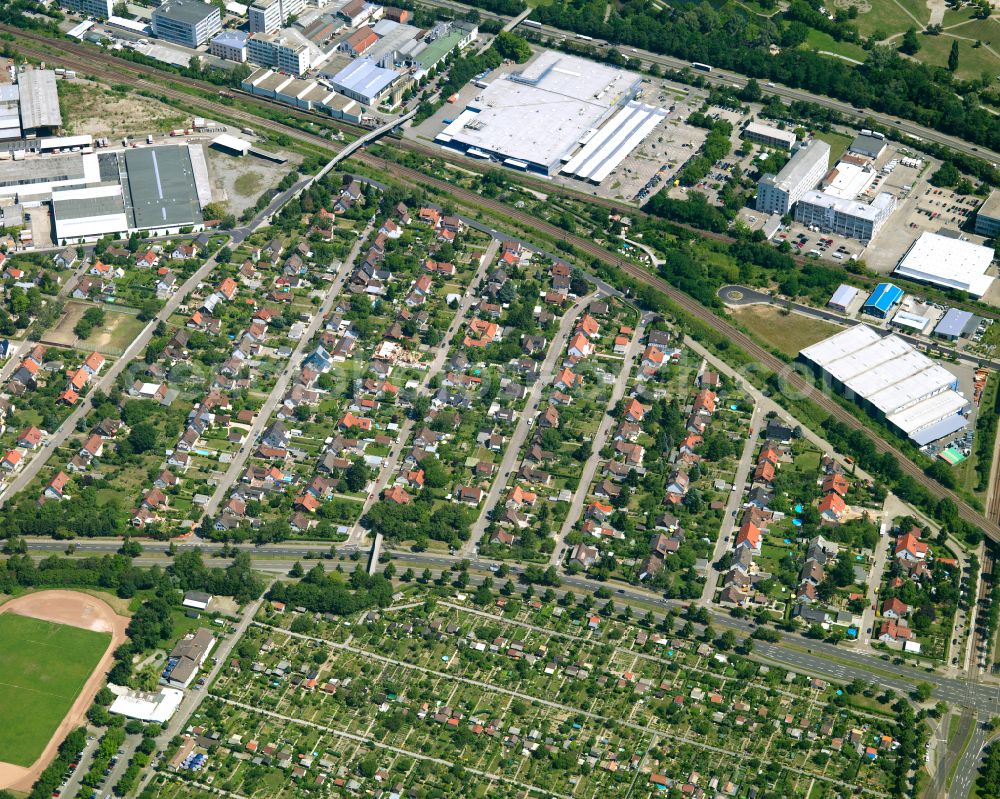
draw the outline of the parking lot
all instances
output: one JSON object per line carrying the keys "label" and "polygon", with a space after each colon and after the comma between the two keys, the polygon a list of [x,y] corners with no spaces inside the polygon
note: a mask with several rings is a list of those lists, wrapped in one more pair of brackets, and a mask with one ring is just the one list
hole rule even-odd
{"label": "parking lot", "polygon": [[[596,195],[617,199],[634,200],[641,203],[672,182],[677,171],[701,146],[708,131],[685,123],[688,116],[700,107],[705,95],[698,90],[686,91],[682,88],[662,81],[651,80],[645,87],[641,101],[667,109],[669,113],[666,118],[609,176],[600,186],[593,189]],[[559,177],[570,185],[579,186],[579,182]]]}

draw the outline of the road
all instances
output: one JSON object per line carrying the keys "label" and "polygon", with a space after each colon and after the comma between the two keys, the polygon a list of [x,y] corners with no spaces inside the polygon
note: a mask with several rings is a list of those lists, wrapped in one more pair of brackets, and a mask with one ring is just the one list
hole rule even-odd
{"label": "road", "polygon": [[944,342],[910,334],[900,329],[888,329],[880,326],[880,322],[873,317],[863,318],[849,318],[837,312],[811,306],[777,297],[767,292],[740,285],[728,285],[720,288],[717,293],[720,299],[728,305],[737,307],[758,304],[766,304],[812,318],[836,324],[840,326],[850,327],[860,324],[867,324],[883,335],[891,334],[903,339],[918,348],[948,359],[956,358],[973,366],[984,366],[1000,371],[1000,362],[969,354],[947,346]]}
{"label": "road", "polygon": [[[788,102],[807,102],[841,113],[846,117],[862,122],[870,119],[881,125],[899,130],[903,133],[946,146],[963,153],[992,162],[1000,162],[1000,154],[983,147],[970,144],[958,137],[943,133],[872,109],[856,108],[849,103],[769,81],[763,88],[765,95],[772,94]],[[673,70],[691,69],[690,61],[635,48],[618,46],[617,49],[630,59],[638,60],[645,65],[653,64]],[[710,84],[731,87],[743,87],[748,80],[745,76],[717,68],[710,73],[696,72],[698,76]],[[556,41],[577,41],[577,34],[546,25],[530,28],[544,38]],[[465,14],[473,7],[451,0],[421,0],[427,5],[448,9]],[[589,40],[585,43],[600,51],[609,50],[614,46],[600,40]],[[483,19],[498,19],[506,22],[509,18],[476,8]]]}
{"label": "road", "polygon": [[270,420],[273,413],[282,401],[292,379],[296,374],[305,351],[310,345],[340,294],[348,276],[352,273],[353,265],[364,243],[372,232],[374,222],[369,222],[362,234],[355,242],[349,254],[342,264],[325,297],[295,347],[273,388],[255,417],[242,446],[230,463],[223,478],[219,482],[204,509],[204,515],[210,517],[214,516],[222,500],[238,480],[247,460],[253,452],[257,440]]}
{"label": "road", "polygon": [[461,549],[461,557],[469,557],[478,550],[479,543],[490,521],[490,513],[496,506],[499,499],[505,492],[509,476],[517,464],[521,450],[539,408],[540,397],[545,387],[551,385],[557,367],[562,361],[562,355],[580,312],[599,294],[593,292],[578,299],[566,312],[560,322],[559,330],[551,343],[537,379],[528,394],[524,408],[504,452],[497,475],[485,499],[479,515],[472,526],[470,536]]}
{"label": "road", "polygon": [[[425,395],[431,380],[444,366],[452,341],[457,333],[464,328],[468,312],[476,302],[472,289],[480,283],[492,263],[501,243],[498,239],[493,238],[480,260],[477,270],[470,283],[470,287],[461,300],[457,311],[442,340],[438,345],[435,355],[425,371],[423,379],[415,391],[415,396]],[[357,521],[353,526],[348,537],[348,544],[361,546],[366,533],[361,521],[397,472],[404,448],[408,445],[410,434],[417,421],[413,419],[407,418],[399,431],[388,456],[379,467],[379,472],[374,483],[369,486],[368,493]]]}
{"label": "road", "polygon": [[888,494],[883,504],[883,513],[879,528],[880,535],[876,546],[874,562],[870,572],[866,594],[866,605],[862,614],[861,627],[858,637],[861,644],[866,647],[870,646],[872,636],[875,631],[876,618],[878,614],[876,609],[881,580],[887,558],[891,540],[889,533],[892,527],[893,515],[889,508],[893,494]]}
{"label": "road", "polygon": [[630,341],[598,429],[593,437],[591,445],[591,453],[585,464],[567,515],[560,530],[556,545],[550,556],[549,564],[554,566],[558,564],[564,549],[563,543],[581,516],[589,490],[602,459],[601,451],[608,442],[612,428],[618,423],[612,414],[624,395],[637,358],[642,349],[642,340],[645,335],[645,327],[650,320],[649,315],[644,315],[641,320]]}
{"label": "road", "polygon": [[961,756],[955,770],[954,776],[947,792],[948,799],[964,799],[968,796],[977,776],[988,740],[988,733],[985,724],[976,719],[975,727],[967,746]]}
{"label": "road", "polygon": [[[207,686],[211,684],[221,669],[228,663],[230,652],[249,627],[264,599],[262,598],[246,605],[234,632],[218,642],[211,655],[215,662],[204,676]],[[170,740],[186,728],[192,715],[196,712],[207,695],[209,691],[187,689],[182,703],[174,715],[164,727],[156,740],[157,747],[156,752],[161,753],[168,748]],[[145,772],[134,795],[140,795],[154,773],[152,767]],[[274,581],[272,581],[265,590],[265,595]]]}
{"label": "road", "polygon": [[[107,394],[114,385],[118,377],[134,359],[142,353],[160,323],[165,323],[181,304],[215,269],[217,263],[214,257],[209,259],[189,277],[173,296],[169,298],[160,311],[147,324],[121,355],[93,384],[87,396],[80,399],[77,405],[56,431],[50,433],[39,450],[33,453],[27,464],[10,482],[0,498],[0,505],[29,485],[55,451],[65,443],[77,430],[77,425],[91,409],[91,397],[97,393]],[[231,241],[235,244],[235,236]]]}
{"label": "road", "polygon": [[734,528],[738,511],[741,507],[746,484],[751,470],[754,466],[754,459],[763,419],[763,411],[761,403],[756,403],[751,415],[750,426],[750,433],[745,442],[734,478],[733,485],[723,513],[723,519],[713,555],[710,561],[700,602],[703,606],[710,604],[713,600],[721,573],[714,567],[732,546],[731,535]]}

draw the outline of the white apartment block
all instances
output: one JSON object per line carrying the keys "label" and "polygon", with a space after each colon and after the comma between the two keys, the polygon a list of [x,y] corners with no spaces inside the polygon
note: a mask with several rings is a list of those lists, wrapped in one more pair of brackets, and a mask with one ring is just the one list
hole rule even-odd
{"label": "white apartment block", "polygon": [[785,215],[806,192],[814,188],[827,173],[829,168],[830,145],[823,141],[815,139],[809,142],[803,142],[782,170],[777,175],[767,174],[759,181],[756,208],[759,212]]}
{"label": "white apartment block", "polygon": [[286,31],[282,34],[269,34],[255,33],[247,41],[248,59],[262,66],[270,67],[280,72],[297,76],[304,74],[313,64],[313,52],[305,42]]}
{"label": "white apartment block", "polygon": [[817,226],[821,231],[830,232],[867,242],[871,241],[896,207],[896,197],[886,192],[880,193],[870,205],[813,190],[808,190],[795,205],[794,219],[808,226]]}
{"label": "white apartment block", "polygon": [[268,34],[276,32],[283,27],[291,16],[299,14],[306,6],[305,0],[255,0],[248,10],[249,27],[250,33],[263,33]]}

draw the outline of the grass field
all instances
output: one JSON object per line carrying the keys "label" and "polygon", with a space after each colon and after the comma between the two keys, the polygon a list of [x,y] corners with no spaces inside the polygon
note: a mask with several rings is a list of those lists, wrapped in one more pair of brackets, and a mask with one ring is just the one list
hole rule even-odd
{"label": "grass field", "polygon": [[[906,31],[910,26],[920,30],[925,27],[930,17],[929,9],[923,0],[869,0],[853,3],[849,0],[839,0],[833,4],[835,8],[846,7],[852,4],[857,5],[860,12],[857,18],[853,21],[862,35],[869,36],[879,30],[888,36]],[[914,18],[921,23],[915,22]]]}
{"label": "grass field", "polygon": [[767,305],[754,305],[732,310],[733,318],[766,344],[789,355],[796,355],[801,349],[817,342],[841,330],[838,326],[819,320],[812,319],[793,313],[784,316],[779,308]]}
{"label": "grass field", "polygon": [[838,41],[828,34],[811,28],[806,40],[803,44],[803,48],[826,54],[832,53],[850,60],[863,63],[867,57],[867,53],[861,46],[848,42]]}
{"label": "grass field", "polygon": [[39,756],[78,696],[109,644],[111,635],[8,613],[0,614],[0,760],[21,766],[30,766]]}
{"label": "grass field", "polygon": [[117,356],[137,337],[146,324],[135,314],[117,310],[112,306],[101,306],[105,313],[105,325],[94,328],[87,340],[78,340],[73,329],[84,313],[92,305],[87,303],[67,301],[63,315],[44,336],[45,341],[62,345],[97,351],[106,355]]}
{"label": "grass field", "polygon": [[[994,76],[1000,73],[1000,59],[985,47],[973,48],[973,42],[959,38],[959,65],[955,75],[961,79],[978,78],[984,71]],[[921,48],[915,57],[926,64],[943,67],[947,65],[952,42],[957,40],[951,36],[943,35],[939,36],[920,36]],[[954,32],[960,33],[966,26],[962,26]],[[963,32],[959,35],[970,35]]]}
{"label": "grass field", "polygon": [[830,161],[831,164],[836,163],[845,153],[853,140],[851,136],[849,136],[831,131],[821,131],[815,134],[817,138],[826,142],[830,145],[831,150]]}

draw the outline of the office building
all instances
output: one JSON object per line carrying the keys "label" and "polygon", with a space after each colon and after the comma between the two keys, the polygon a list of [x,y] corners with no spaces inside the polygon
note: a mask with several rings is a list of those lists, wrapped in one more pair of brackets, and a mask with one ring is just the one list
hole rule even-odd
{"label": "office building", "polygon": [[300,76],[314,66],[319,56],[296,29],[288,29],[280,33],[270,34],[256,33],[250,36],[247,42],[248,59],[253,62],[291,75]]}
{"label": "office building", "polygon": [[100,19],[107,19],[113,15],[114,0],[61,0],[61,4],[70,9],[85,15],[91,16]]}
{"label": "office building", "polygon": [[871,204],[846,199],[815,190],[808,190],[795,205],[794,214],[795,220],[805,225],[818,227],[821,231],[858,239],[864,242],[870,242],[896,207],[896,197],[886,192],[880,193]]}
{"label": "office building", "polygon": [[749,122],[740,133],[742,139],[778,149],[791,150],[797,142],[797,135],[792,131],[784,130],[757,122]]}
{"label": "office building", "polygon": [[192,48],[198,48],[221,30],[221,13],[216,5],[195,0],[167,0],[152,12],[152,31],[157,37]]}
{"label": "office building", "polygon": [[994,189],[976,212],[975,225],[975,234],[995,239],[1000,231],[1000,191]]}
{"label": "office building", "polygon": [[245,31],[233,30],[227,30],[217,35],[210,43],[210,53],[217,57],[241,63],[246,61],[248,56],[248,35]]}
{"label": "office building", "polygon": [[968,241],[925,231],[911,244],[893,273],[904,277],[966,292],[975,297],[982,297],[992,285],[994,278],[986,273],[994,259],[994,250]]}
{"label": "office building", "polygon": [[800,358],[814,368],[822,379],[894,426],[918,445],[922,446],[954,433],[966,426],[965,412],[970,404],[957,390],[959,378],[894,334],[883,338],[867,325],[856,325],[801,351]]}
{"label": "office building", "polygon": [[783,216],[789,212],[797,201],[809,190],[815,187],[828,172],[830,145],[821,140],[816,139],[802,143],[785,166],[777,175],[769,174],[764,176],[758,185],[756,209],[764,213],[776,213]]}
{"label": "office building", "polygon": [[290,17],[298,15],[306,6],[305,0],[255,0],[248,9],[249,32],[254,33],[262,33],[269,34],[280,30],[287,22]]}

